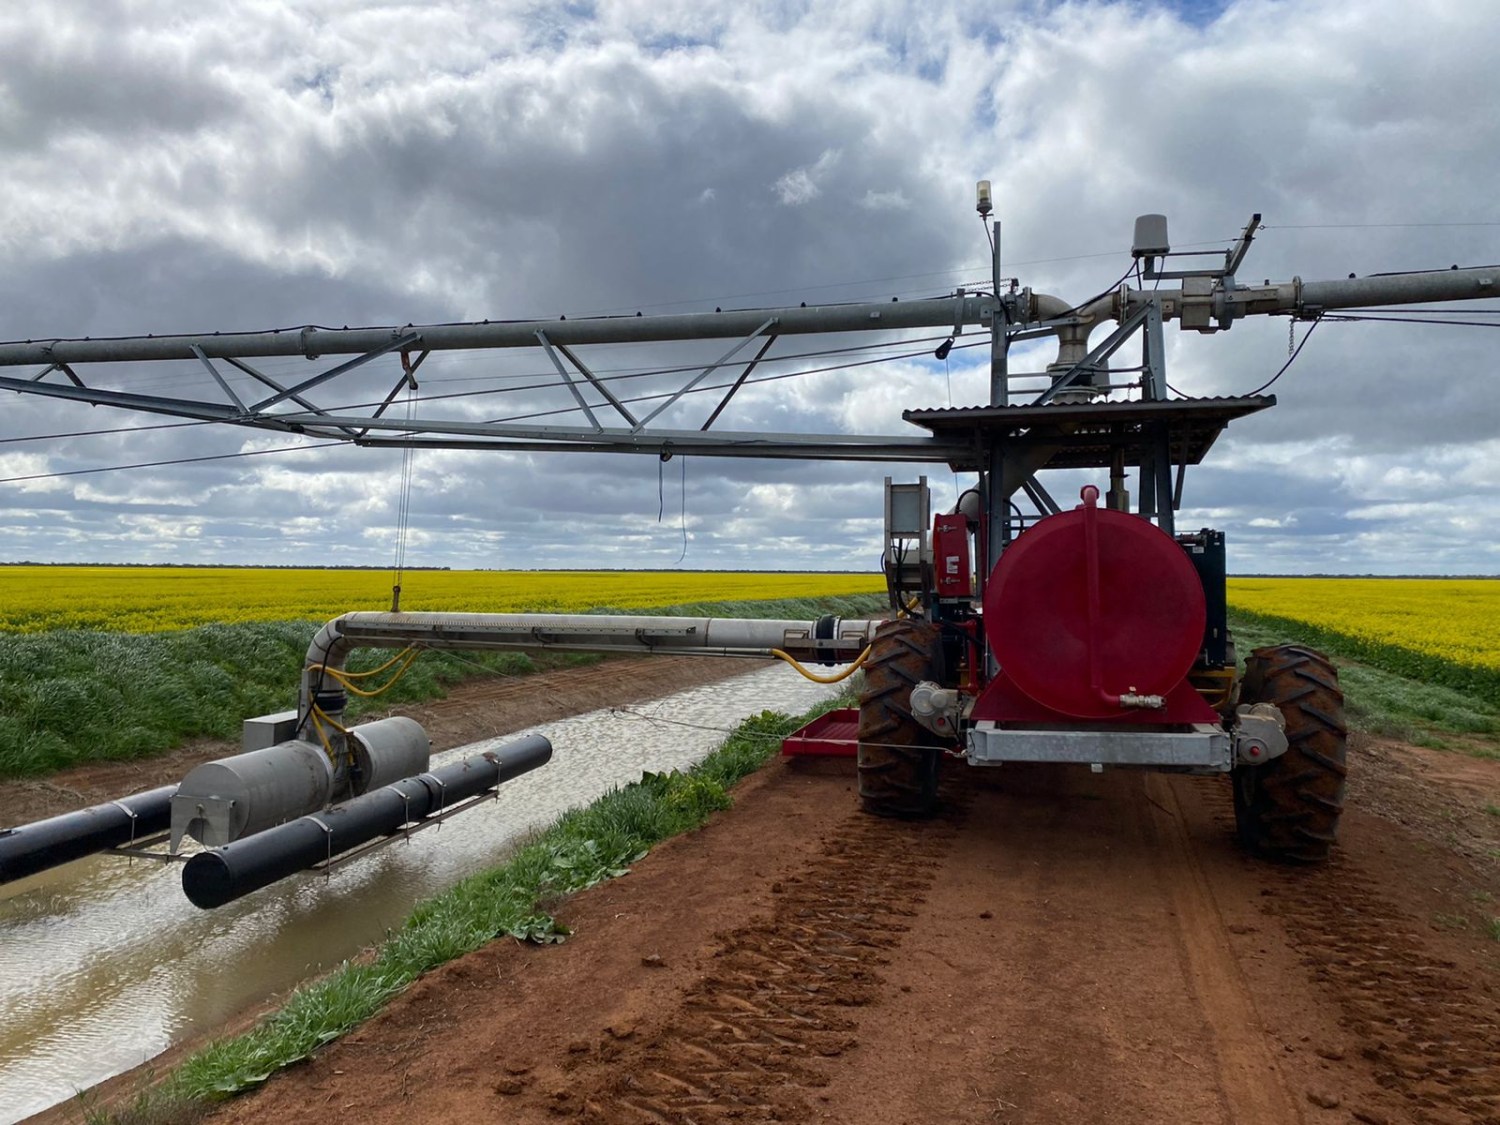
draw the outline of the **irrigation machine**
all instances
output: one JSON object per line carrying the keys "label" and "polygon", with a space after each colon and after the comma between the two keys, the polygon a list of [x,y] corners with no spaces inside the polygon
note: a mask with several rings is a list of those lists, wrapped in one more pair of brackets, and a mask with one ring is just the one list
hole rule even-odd
{"label": "irrigation machine", "polygon": [[[856,759],[860,804],[874,815],[920,818],[933,812],[944,757],[982,768],[1037,761],[1227,775],[1243,843],[1265,856],[1320,862],[1336,840],[1344,793],[1346,731],[1337,672],[1325,655],[1297,645],[1255,650],[1240,671],[1226,619],[1224,534],[1176,526],[1186,468],[1200,463],[1229,423],[1275,405],[1274,395],[1182,398],[1165,381],[1163,334],[1168,321],[1202,334],[1227,330],[1244,317],[1278,315],[1309,321],[1334,310],[1500,296],[1500,267],[1244,284],[1237,277],[1261,220],[1255,215],[1223,256],[1173,254],[1163,215],[1137,218],[1133,246],[1139,289],[1123,283],[1079,305],[1001,276],[1001,223],[992,223],[993,275],[987,285],[932,299],[658,315],[99,339],[52,339],[0,344],[0,366],[32,370],[0,377],[0,389],[187,419],[298,434],[372,447],[828,460],[944,466],[975,480],[951,511],[933,513],[926,480],[885,484],[883,562],[891,610],[884,620],[750,620],[641,616],[355,612],[326,623],[309,646],[295,711],[246,720],[244,753],[197,767],[179,784],[0,833],[0,882],[99,851],[175,853],[184,835],[203,844],[182,867],[190,900],[206,908],[448,817],[550,757],[551,745],[536,736],[433,770],[425,732],[405,717],[345,726],[352,648],[541,649],[786,658],[796,665],[864,664],[859,709],[833,713],[787,740],[787,752],[848,752]],[[974,407],[905,409],[906,435],[726,430],[715,423],[779,340],[841,333],[939,332],[941,359],[966,332],[988,337],[989,402]],[[394,414],[390,409],[436,351],[535,348],[579,419],[567,424]],[[726,340],[727,351],[643,403],[584,359],[591,345]],[[206,373],[199,398],[123,390],[108,371],[185,360]],[[398,362],[382,400],[358,411],[318,405],[333,388],[371,377]],[[1057,356],[1042,372],[1009,371],[1011,345],[1055,336]],[[277,355],[327,361],[316,374],[284,383],[256,362]],[[1050,492],[1044,481],[1063,469],[1094,475],[1075,504]],[[706,422],[684,425],[692,395],[719,390]],[[991,224],[989,184],[979,184],[978,213]]]}

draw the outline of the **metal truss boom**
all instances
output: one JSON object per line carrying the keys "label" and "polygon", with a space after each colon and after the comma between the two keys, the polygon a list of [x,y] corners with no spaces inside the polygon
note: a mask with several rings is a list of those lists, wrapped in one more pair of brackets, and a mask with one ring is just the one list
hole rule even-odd
{"label": "metal truss boom", "polygon": [[[1231,276],[1186,277],[1182,288],[1138,291],[1123,287],[1081,308],[1013,289],[995,294],[957,293],[932,299],[690,313],[337,329],[307,326],[262,332],[0,342],[0,367],[42,366],[30,377],[0,376],[0,389],[185,418],[316,436],[365,445],[547,451],[623,452],[735,457],[932,462],[972,461],[975,450],[947,435],[925,436],[709,430],[776,339],[789,335],[888,332],[938,328],[955,336],[976,325],[993,336],[1001,403],[1005,396],[1004,352],[1011,343],[1056,333],[1079,362],[1048,368],[1054,379],[1038,403],[1092,381],[1091,373],[1137,329],[1147,332],[1145,399],[1164,397],[1160,336],[1162,321],[1177,319],[1186,328],[1215,332],[1248,315],[1285,314],[1312,318],[1332,309],[1500,296],[1500,267],[1484,267],[1321,281],[1238,286]],[[540,347],[586,425],[535,425],[518,419],[384,418],[400,389],[415,389],[415,370],[434,351]],[[647,396],[661,400],[639,416],[573,350],[593,345],[716,340],[737,341],[720,358],[684,377],[679,387]],[[191,360],[207,371],[221,398],[139,393],[100,385],[79,375],[83,365]],[[399,378],[371,413],[335,412],[312,401],[310,393],[390,353],[401,359]],[[742,368],[708,419],[696,429],[652,424],[703,385],[710,375],[728,365]],[[258,356],[353,356],[287,386],[250,365]],[[232,385],[214,361],[224,362],[273,392],[257,399]],[[1103,318],[1120,322],[1105,342],[1087,352],[1088,333]],[[616,412],[625,426],[605,426],[600,409]],[[750,359],[735,358],[757,339],[763,344]]]}

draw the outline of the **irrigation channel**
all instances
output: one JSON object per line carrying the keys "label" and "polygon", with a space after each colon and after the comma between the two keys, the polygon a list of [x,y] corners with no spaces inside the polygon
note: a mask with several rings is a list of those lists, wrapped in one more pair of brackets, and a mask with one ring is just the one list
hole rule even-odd
{"label": "irrigation channel", "polygon": [[[647,771],[691,766],[723,740],[723,730],[766,708],[798,714],[836,690],[807,681],[779,664],[615,712],[597,710],[531,729],[552,738],[556,752],[549,766],[504,785],[495,800],[335,870],[331,875],[299,875],[215,911],[199,911],[181,893],[179,865],[97,856],[0,888],[0,1125],[10,1125],[152,1058],[180,1041],[203,1036],[252,1007],[352,955],[398,926],[416,903],[501,860],[523,834]],[[475,753],[491,744],[478,743],[433,756],[434,765]]]}

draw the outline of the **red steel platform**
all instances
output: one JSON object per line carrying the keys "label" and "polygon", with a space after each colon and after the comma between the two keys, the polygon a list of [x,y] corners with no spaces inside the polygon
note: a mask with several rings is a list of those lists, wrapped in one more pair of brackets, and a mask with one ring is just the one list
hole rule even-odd
{"label": "red steel platform", "polygon": [[782,745],[782,754],[789,756],[831,756],[854,757],[857,751],[858,708],[846,708],[826,713],[785,738]]}

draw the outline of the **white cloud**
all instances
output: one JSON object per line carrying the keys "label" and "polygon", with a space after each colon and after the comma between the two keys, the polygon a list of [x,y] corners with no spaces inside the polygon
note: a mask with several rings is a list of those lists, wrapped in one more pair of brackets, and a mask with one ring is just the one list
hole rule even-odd
{"label": "white cloud", "polygon": [[782,203],[788,206],[800,206],[816,199],[823,194],[823,185],[829,180],[840,161],[840,153],[836,150],[829,150],[822,153],[814,164],[788,171],[775,182],[773,189]]}
{"label": "white cloud", "polygon": [[[1165,211],[1178,249],[1224,244],[1254,210],[1266,217],[1241,279],[1319,277],[1497,260],[1494,226],[1485,205],[1500,169],[1500,119],[1484,112],[1500,55],[1500,12],[1478,0],[1429,3],[1239,0],[1195,23],[1156,3],[973,4],[859,0],[803,5],[604,0],[590,7],[464,0],[406,5],[64,0],[0,11],[0,192],[6,200],[0,336],[14,338],[698,309],[931,295],[986,276],[988,249],[973,213],[972,181],[993,179],[1006,269],[1038,291],[1080,300],[1121,274],[1135,214]],[[1484,329],[1328,323],[1276,387],[1278,408],[1235,424],[1188,483],[1186,520],[1222,523],[1246,569],[1493,570],[1500,509],[1500,426]],[[61,559],[150,557],[159,543],[194,561],[384,561],[401,465],[394,453],[342,448],[4,485],[13,552]],[[673,470],[650,459],[421,453],[415,464],[412,544],[424,561],[458,566],[592,561],[659,566],[680,552]],[[691,460],[686,484],[691,565],[868,565],[877,550],[881,466]],[[977,401],[988,389],[982,349],[744,387],[718,426],[899,433],[904,408]],[[262,450],[292,441],[206,427],[0,445],[0,477]],[[433,356],[422,371],[424,409],[470,420],[566,409],[564,392],[514,389],[550,367],[536,356]],[[1286,326],[1278,320],[1203,339],[1168,328],[1169,379],[1189,394],[1233,394],[1261,384],[1286,360]],[[16,398],[7,438],[105,428],[134,416]],[[201,369],[122,371],[119,386],[185,393],[211,387]],[[600,353],[603,372],[676,362],[657,348]],[[379,401],[395,377],[374,363],[343,400]],[[256,361],[269,376],[291,383],[319,369],[301,359]],[[706,393],[667,416],[700,426],[716,396]],[[662,394],[669,380],[643,377],[615,384],[633,395]],[[1016,348],[1018,370],[1044,366],[1050,347]],[[780,340],[772,356],[830,344]],[[724,344],[689,351],[706,363]]]}

